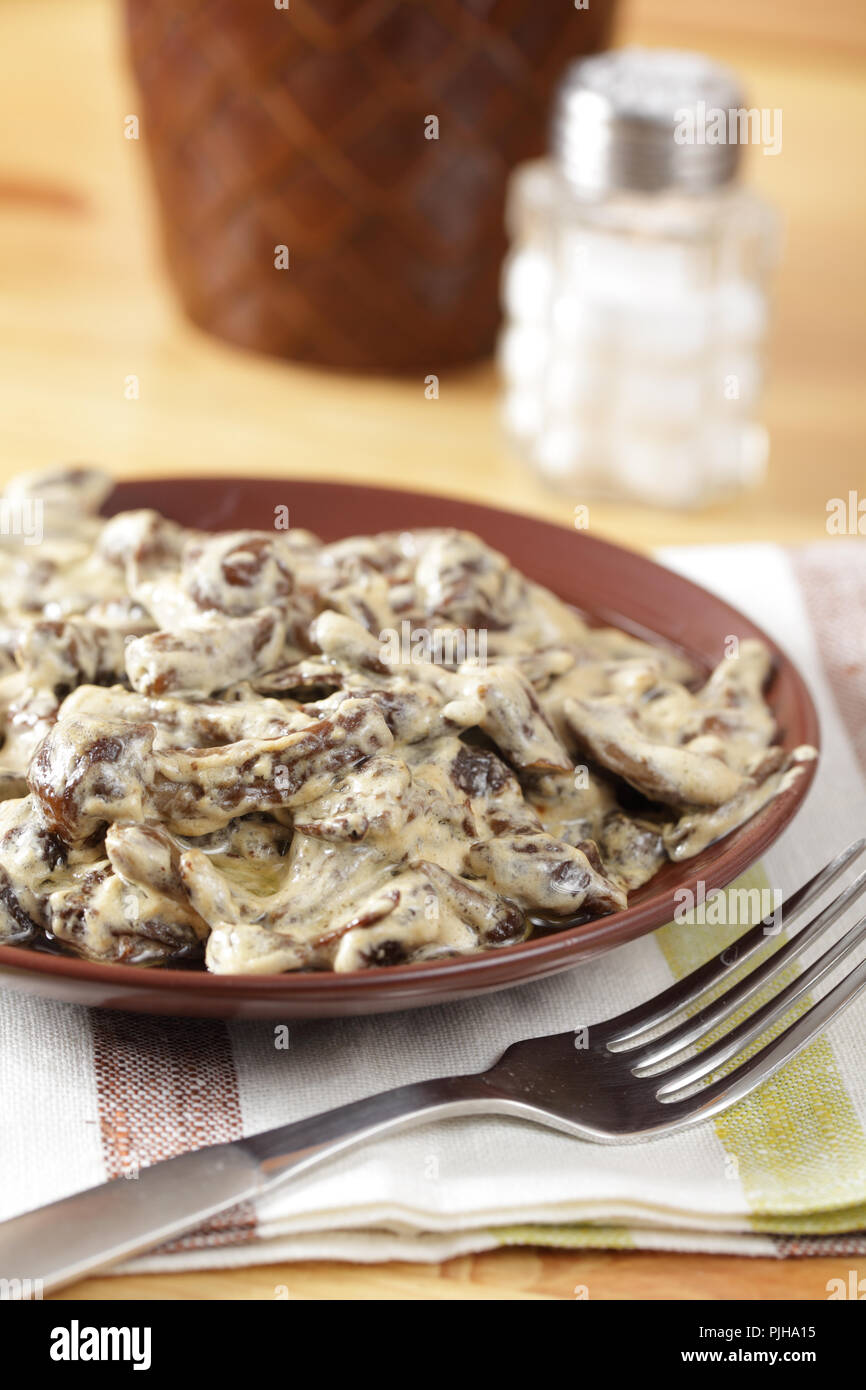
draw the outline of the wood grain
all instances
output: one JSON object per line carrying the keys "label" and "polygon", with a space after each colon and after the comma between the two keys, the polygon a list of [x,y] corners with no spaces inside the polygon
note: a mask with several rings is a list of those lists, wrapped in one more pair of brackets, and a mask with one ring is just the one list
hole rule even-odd
{"label": "wood grain", "polygon": [[59,1299],[280,1299],[518,1300],[575,1300],[577,1293],[590,1300],[826,1300],[828,1280],[847,1277],[850,1269],[866,1274],[866,1260],[850,1257],[787,1260],[681,1255],[658,1252],[596,1252],[575,1255],[558,1251],[527,1248],[460,1257],[441,1264],[423,1265],[396,1262],[375,1266],[360,1266],[330,1261],[293,1263],[248,1269],[90,1279],[54,1295]]}
{"label": "wood grain", "polygon": [[[161,271],[142,142],[124,140],[123,121],[138,102],[124,69],[118,8],[107,0],[5,0],[0,7],[0,50],[5,55],[0,117],[0,475],[70,459],[102,460],[120,475],[228,472],[327,476],[449,492],[570,523],[579,496],[551,493],[507,454],[498,429],[494,369],[440,374],[440,399],[425,400],[424,381],[350,377],[263,360],[207,340],[180,319]],[[776,0],[734,0],[727,6],[696,7],[692,0],[634,0],[622,10],[620,40],[702,46],[740,69],[752,102],[783,109],[783,150],[775,159],[752,152],[748,175],[783,210],[789,228],[780,276],[766,415],[773,441],[769,478],[750,496],[690,516],[589,502],[592,527],[638,548],[668,543],[771,539],[793,541],[825,535],[826,500],[864,486],[862,454],[866,417],[862,242],[866,210],[859,135],[866,113],[861,56],[866,45],[860,0],[798,9]],[[827,1279],[865,1266],[852,1258],[779,1261],[624,1253],[570,1254],[523,1250],[498,1252],[436,1266],[307,1264],[189,1274],[94,1279],[65,1292],[66,1298],[272,1298],[279,1284],[294,1298],[411,1299],[565,1299],[586,1284],[592,1298],[824,1298]],[[138,378],[139,399],[126,399],[125,382]]]}

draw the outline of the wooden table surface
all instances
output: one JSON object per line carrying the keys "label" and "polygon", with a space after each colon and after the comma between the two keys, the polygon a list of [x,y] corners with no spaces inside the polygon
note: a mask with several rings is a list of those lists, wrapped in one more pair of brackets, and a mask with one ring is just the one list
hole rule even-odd
{"label": "wooden table surface", "polygon": [[[299,368],[242,354],[204,337],[180,320],[159,267],[142,143],[123,139],[123,117],[138,110],[123,61],[118,8],[108,0],[0,0],[0,49],[5,59],[0,97],[0,476],[64,460],[102,461],[119,475],[234,472],[328,476],[448,492],[569,522],[580,497],[552,494],[505,453],[497,420],[493,368],[440,372],[440,399],[426,401],[423,382],[362,379]],[[784,212],[787,222],[765,414],[773,441],[767,481],[751,495],[693,516],[589,502],[592,528],[633,546],[756,539],[795,541],[824,535],[827,499],[866,486],[862,457],[866,420],[862,245],[866,215],[861,148],[865,116],[863,11],[856,0],[839,0],[789,21],[782,0],[733,0],[729,7],[693,6],[693,0],[625,0],[619,39],[700,47],[739,67],[753,103],[783,111],[783,150],[777,158],[749,152],[749,176]],[[580,1283],[596,1298],[822,1298],[839,1260],[775,1261],[659,1254],[503,1251],[432,1267],[316,1263],[207,1273],[91,1280],[65,1292],[68,1298],[270,1298],[279,1283],[297,1298],[568,1298]],[[139,380],[139,399],[127,400],[123,386],[130,375]]]}

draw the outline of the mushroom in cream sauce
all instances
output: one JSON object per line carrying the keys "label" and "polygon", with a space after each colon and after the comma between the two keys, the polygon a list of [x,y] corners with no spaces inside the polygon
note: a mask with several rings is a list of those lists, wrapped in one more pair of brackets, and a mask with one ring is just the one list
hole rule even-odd
{"label": "mushroom in cream sauce", "polygon": [[212,972],[348,971],[497,948],[523,939],[540,920],[549,927],[619,911],[667,859],[687,859],[750,817],[792,779],[813,750],[782,752],[764,695],[771,659],[759,642],[746,641],[705,680],[680,654],[615,630],[597,629],[471,534],[449,529],[406,530],[324,544],[305,530],[198,533],[146,509],[100,518],[111,481],[93,469],[73,468],[14,480],[4,495],[8,507],[40,504],[43,537],[4,536],[0,556],[0,715],[0,940],[58,947],[98,961],[156,965],[201,958]]}

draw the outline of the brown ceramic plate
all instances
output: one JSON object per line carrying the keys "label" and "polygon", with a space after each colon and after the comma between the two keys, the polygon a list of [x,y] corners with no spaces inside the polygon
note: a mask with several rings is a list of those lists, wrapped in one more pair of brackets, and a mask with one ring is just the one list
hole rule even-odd
{"label": "brown ceramic plate", "polygon": [[[586,534],[508,512],[450,499],[395,490],[287,479],[228,479],[165,480],[119,484],[107,511],[150,506],[185,524],[203,529],[272,528],[276,506],[288,505],[292,522],[329,540],[363,532],[443,525],[471,530],[508,556],[517,567],[596,620],[672,644],[708,669],[719,659],[726,635],[761,638],[775,653],[777,665],[769,694],[784,748],[818,744],[818,719],[802,678],[786,656],[750,620],[711,594],[640,556]],[[0,983],[61,1000],[138,1012],[238,1018],[307,1018],[390,1011],[448,1001],[552,974],[653,930],[673,918],[675,891],[704,882],[707,891],[729,884],[777,838],[802,803],[814,773],[812,762],[790,788],[746,824],[684,865],[668,864],[632,896],[628,910],[521,944],[471,956],[343,974],[321,973],[223,977],[202,971],[106,965],[10,946],[0,947]]]}

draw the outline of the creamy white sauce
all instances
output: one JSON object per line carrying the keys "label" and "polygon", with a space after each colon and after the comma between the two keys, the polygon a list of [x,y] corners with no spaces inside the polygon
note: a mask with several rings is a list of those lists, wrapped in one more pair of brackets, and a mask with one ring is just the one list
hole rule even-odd
{"label": "creamy white sauce", "polygon": [[620,910],[666,859],[686,859],[741,823],[792,782],[811,748],[784,757],[763,695],[770,659],[759,643],[746,641],[703,682],[681,655],[614,630],[595,629],[474,536],[453,530],[405,531],[323,545],[307,532],[196,533],[144,509],[101,521],[96,514],[111,483],[89,469],[16,480],[7,496],[44,501],[45,537],[38,547],[6,536],[0,548],[0,714],[0,938],[54,943],[92,959],[160,965],[203,950],[207,969],[233,973],[362,968],[493,948],[523,938],[532,920],[568,921]]}

